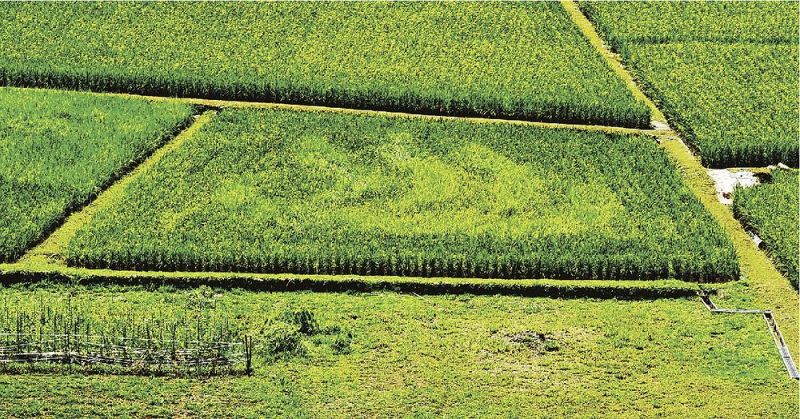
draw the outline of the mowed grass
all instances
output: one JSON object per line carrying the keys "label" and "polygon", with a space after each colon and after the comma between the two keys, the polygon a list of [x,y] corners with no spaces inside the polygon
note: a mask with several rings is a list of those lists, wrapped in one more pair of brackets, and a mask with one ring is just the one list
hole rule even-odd
{"label": "mowed grass", "polygon": [[762,184],[751,188],[740,188],[735,191],[733,208],[736,216],[747,226],[751,228],[762,238],[764,247],[780,270],[792,283],[797,289],[798,285],[798,249],[800,249],[800,227],[798,226],[800,214],[800,199],[798,193],[800,182],[797,171],[783,170],[773,171],[771,182]]}
{"label": "mowed grass", "polygon": [[643,127],[649,126],[650,116],[645,104],[638,102],[584,38],[558,3],[406,3],[380,2],[325,4],[308,2],[234,3],[143,3],[3,4],[0,9],[0,83],[211,98],[286,102],[455,115],[472,115]]}
{"label": "mowed grass", "polygon": [[156,147],[191,115],[191,107],[181,104],[151,103],[141,100],[113,98],[81,93],[0,88],[0,261],[12,260],[20,256],[24,250],[38,239],[71,209],[85,202],[103,186],[111,181],[124,169]]}
{"label": "mowed grass", "polygon": [[[203,416],[248,417],[285,416],[368,417],[393,415],[465,417],[473,415],[511,417],[551,416],[792,417],[796,413],[798,385],[788,377],[761,317],[712,315],[697,300],[662,300],[643,302],[547,299],[493,296],[418,296],[389,293],[364,294],[212,292],[68,287],[2,288],[0,299],[10,311],[43,303],[67,305],[99,314],[111,311],[139,318],[202,310],[212,315],[224,315],[257,336],[253,377],[220,377],[205,379],[80,374],[81,367],[36,373],[0,375],[0,415],[15,417],[38,416]],[[310,309],[321,328],[336,328],[352,337],[345,350],[329,335],[302,336],[301,351],[276,358],[263,355],[275,319],[288,310]]]}
{"label": "mowed grass", "polygon": [[736,279],[738,266],[731,243],[682,182],[673,165],[650,137],[443,120],[435,121],[331,113],[270,110],[223,110],[212,122],[138,178],[74,236],[66,248],[70,265],[151,270],[212,270],[379,275],[524,278],[639,279],[677,278],[695,281]]}
{"label": "mowed grass", "polygon": [[796,167],[798,163],[797,87],[799,83],[797,38],[799,5],[792,2],[760,2],[676,3],[664,2],[642,5],[631,3],[593,3],[582,3],[583,8],[615,49],[621,53],[625,61],[665,111],[669,119],[699,153],[704,165],[711,167],[764,166],[781,162]]}

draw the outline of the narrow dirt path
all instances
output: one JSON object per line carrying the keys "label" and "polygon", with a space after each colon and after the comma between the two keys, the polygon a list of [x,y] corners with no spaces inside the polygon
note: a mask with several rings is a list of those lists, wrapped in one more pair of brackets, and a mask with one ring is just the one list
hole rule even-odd
{"label": "narrow dirt path", "polygon": [[578,4],[572,0],[561,0],[561,3],[569,15],[571,19],[578,27],[591,44],[604,58],[609,66],[625,83],[636,99],[643,101],[651,111],[652,124],[657,129],[671,131],[665,116],[650,98],[646,96],[636,83],[631,73],[627,71],[621,61],[620,57],[608,48],[592,24],[579,8]]}
{"label": "narrow dirt path", "polygon": [[670,128],[664,115],[636,84],[632,75],[624,68],[617,55],[607,47],[592,24],[580,10],[576,2],[572,0],[561,0],[562,4],[582,32],[606,59],[613,70],[625,80],[634,95],[644,100],[653,111],[653,121],[662,127],[664,134],[661,144],[664,149],[678,165],[687,184],[704,206],[718,222],[731,239],[740,262],[743,277],[748,283],[757,304],[766,309],[771,307],[775,320],[781,324],[789,348],[797,359],[800,348],[800,324],[798,320],[798,294],[791,286],[788,280],[780,274],[764,252],[759,250],[738,220],[734,218],[732,211],[718,200],[713,181],[705,169],[676,132]]}
{"label": "narrow dirt path", "polygon": [[195,121],[164,145],[156,150],[139,165],[97,195],[95,199],[87,205],[69,215],[60,227],[53,232],[38,245],[31,249],[21,257],[18,263],[32,266],[63,265],[63,253],[68,242],[73,237],[77,230],[90,221],[94,214],[101,208],[111,205],[122,196],[122,191],[131,181],[162,159],[166,154],[180,146],[183,142],[210,121],[217,112],[213,110],[204,112],[196,117]]}

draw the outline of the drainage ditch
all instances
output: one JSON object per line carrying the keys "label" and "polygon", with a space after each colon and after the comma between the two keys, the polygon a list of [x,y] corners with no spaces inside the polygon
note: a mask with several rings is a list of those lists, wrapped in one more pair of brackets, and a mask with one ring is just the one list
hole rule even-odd
{"label": "drainage ditch", "polygon": [[763,316],[775,343],[790,378],[795,379],[800,379],[800,375],[790,353],[778,326],[777,322],[770,310],[746,309],[734,309],[718,308],[713,302],[708,294],[700,293],[700,299],[709,311],[715,314],[759,314]]}

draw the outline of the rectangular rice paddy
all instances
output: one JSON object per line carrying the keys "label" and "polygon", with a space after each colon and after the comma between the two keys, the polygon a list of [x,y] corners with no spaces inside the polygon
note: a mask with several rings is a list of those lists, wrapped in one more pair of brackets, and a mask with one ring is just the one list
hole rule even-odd
{"label": "rectangular rice paddy", "polygon": [[800,229],[798,225],[798,214],[800,214],[800,200],[798,193],[800,182],[797,171],[783,170],[774,171],[770,182],[744,189],[736,189],[734,196],[733,210],[737,217],[746,225],[754,230],[763,241],[763,245],[781,272],[791,281],[794,286],[798,288],[798,249],[800,249]]}
{"label": "rectangular rice paddy", "polygon": [[698,151],[704,165],[709,167],[764,166],[781,162],[796,167],[798,163],[797,87],[800,82],[797,41],[799,5],[795,2],[750,2],[683,3],[660,2],[656,4],[608,3],[584,3],[583,8],[598,25],[607,40],[619,51],[649,92],[665,111],[669,119]]}
{"label": "rectangular rice paddy", "polygon": [[152,103],[142,100],[116,98],[80,93],[0,88],[0,262],[16,259],[23,251],[40,238],[71,209],[85,202],[103,186],[114,180],[121,171],[146,155],[164,141],[174,130],[191,116],[191,107],[183,104]]}
{"label": "rectangular rice paddy", "polygon": [[799,7],[796,2],[784,1],[690,1],[646,2],[609,2],[583,1],[579,5],[595,22],[596,27],[607,34],[607,40],[616,48],[622,49],[631,44],[660,44],[690,42],[779,44],[796,43],[800,21],[798,17]]}
{"label": "rectangular rice paddy", "polygon": [[[641,136],[434,118],[393,117],[336,112],[212,109],[114,188],[105,188],[191,120],[192,106],[85,94],[0,88],[0,262],[17,256],[51,230],[65,214],[106,192],[17,264],[0,264],[0,344],[62,336],[55,325],[74,322],[73,338],[84,334],[122,345],[146,341],[148,355],[167,348],[169,330],[177,341],[253,338],[256,343],[252,375],[165,375],[138,365],[120,367],[44,362],[0,363],[0,417],[114,417],[339,417],[537,417],[795,417],[800,388],[787,375],[761,316],[711,314],[699,301],[682,298],[699,286],[663,278],[703,281],[740,279],[735,240],[745,279],[716,287],[714,299],[721,307],[774,308],[791,349],[797,349],[796,294],[751,244],[722,204],[707,206],[726,227],[727,235],[696,198],[708,199],[702,169],[678,141]],[[174,3],[0,4],[0,84],[319,104],[347,107],[645,127],[650,117],[554,3],[294,3]],[[640,3],[615,4],[624,15],[609,37],[708,165],[797,163],[789,138],[796,135],[796,73],[797,3]],[[761,235],[778,266],[797,284],[797,171],[775,171],[773,182],[735,193],[734,213]],[[493,281],[356,276],[352,274],[505,278]],[[265,291],[309,289],[322,292],[251,292],[236,287]],[[279,273],[275,275],[241,275],[222,271]],[[513,278],[555,278],[548,281],[517,281]],[[684,177],[669,156],[682,161]]]}
{"label": "rectangular rice paddy", "polygon": [[275,2],[239,3],[7,3],[0,5],[0,84],[85,89],[176,96],[286,102],[439,114],[505,117],[549,121],[647,127],[651,118],[645,104],[637,101],[578,30],[558,3],[502,3],[484,2],[410,3],[376,2],[351,3]]}
{"label": "rectangular rice paddy", "polygon": [[650,137],[446,120],[428,121],[416,119],[278,110],[223,110],[214,120],[140,176],[74,236],[67,246],[68,263],[79,266],[158,270],[192,270],[517,278],[642,279],[676,278],[699,281],[736,279],[739,270],[732,244],[682,182],[673,164]]}

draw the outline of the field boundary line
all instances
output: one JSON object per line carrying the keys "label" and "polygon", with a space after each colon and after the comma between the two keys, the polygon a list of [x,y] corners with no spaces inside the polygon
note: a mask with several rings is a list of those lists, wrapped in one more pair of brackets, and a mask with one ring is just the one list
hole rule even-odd
{"label": "field boundary line", "polygon": [[713,314],[759,314],[763,316],[784,364],[790,378],[795,379],[800,379],[800,375],[794,362],[776,321],[770,310],[750,309],[734,309],[718,308],[711,299],[709,295],[701,292],[699,296],[702,302],[709,311]]}
{"label": "field boundary line", "polygon": [[[500,118],[456,116],[404,112],[314,105],[307,105],[273,102],[260,102],[161,96],[143,95],[128,93],[79,91],[96,95],[149,100],[153,102],[159,102],[182,103],[220,110],[228,108],[237,109],[252,109],[289,110],[311,112],[324,112],[356,115],[379,116],[394,118],[417,119],[433,121],[460,121],[478,124],[504,124],[535,127],[550,129],[569,129],[581,131],[600,132],[615,134],[642,135],[659,138],[675,135],[669,127],[661,127],[649,129],[604,125],[562,123]],[[66,89],[52,89],[33,87],[15,87],[10,86],[6,88],[33,90],[48,90],[77,91]]]}
{"label": "field boundary line", "polygon": [[[70,284],[140,286],[148,287],[171,286],[177,288],[193,288],[202,285],[226,289],[242,289],[256,291],[372,292],[382,291],[426,295],[452,295],[457,294],[496,295],[555,298],[585,298],[631,300],[690,299],[696,297],[701,284],[676,280],[651,280],[647,281],[615,280],[499,279],[475,278],[372,276],[365,275],[279,274],[221,272],[133,271],[72,267],[47,259],[45,254],[25,261],[11,264],[0,264],[0,284],[49,282]],[[722,285],[716,284],[703,284],[703,289],[713,291]]]}
{"label": "field boundary line", "polygon": [[787,330],[788,346],[797,353],[798,347],[798,322],[797,318],[798,304],[797,293],[786,278],[781,275],[766,254],[757,247],[740,221],[734,217],[732,210],[718,200],[715,185],[705,169],[682,140],[678,139],[664,141],[661,145],[677,164],[686,183],[707,210],[721,226],[725,233],[732,241],[740,263],[742,275],[748,282],[749,286],[761,305],[775,307],[772,312],[781,323],[789,325]]}
{"label": "field boundary line", "polygon": [[[798,322],[798,294],[787,279],[777,270],[767,255],[756,247],[751,238],[739,220],[734,217],[732,210],[718,200],[715,186],[706,169],[676,131],[666,125],[663,130],[668,133],[662,137],[661,146],[674,161],[687,185],[732,241],[739,261],[743,278],[748,281],[749,286],[760,305],[773,307],[771,314],[784,325],[788,324],[787,345],[796,355],[800,349],[800,322]],[[618,55],[612,52],[574,0],[561,0],[562,4],[582,31],[614,69],[628,84],[635,95],[643,95],[647,100],[648,106],[652,105],[657,110],[660,117],[664,116],[655,103],[647,97],[639,87],[631,74],[622,64]]]}
{"label": "field boundary line", "polygon": [[659,128],[672,131],[664,114],[650,98],[640,89],[631,73],[625,69],[620,57],[612,51],[603,40],[592,23],[583,13],[575,0],[561,0],[561,4],[572,20],[588,40],[603,57],[613,72],[622,79],[635,98],[644,102],[651,112],[651,118]]}
{"label": "field boundary line", "polygon": [[52,232],[37,245],[27,251],[19,260],[19,264],[31,266],[42,265],[52,265],[54,261],[63,258],[63,252],[66,245],[80,227],[88,223],[97,211],[101,208],[112,204],[121,197],[121,193],[132,180],[162,159],[165,155],[179,146],[213,118],[217,111],[206,110],[199,114],[194,116],[194,120],[172,138],[156,149],[139,164],[97,194],[91,202],[68,215],[61,225]]}

